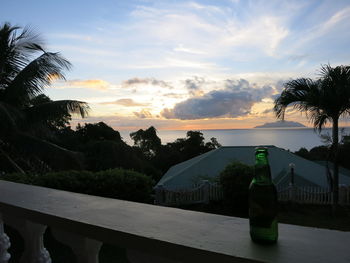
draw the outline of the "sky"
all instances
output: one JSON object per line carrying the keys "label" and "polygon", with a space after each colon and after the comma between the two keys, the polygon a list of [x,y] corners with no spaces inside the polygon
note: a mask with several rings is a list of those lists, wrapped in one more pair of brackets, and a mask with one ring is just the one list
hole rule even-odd
{"label": "sky", "polygon": [[[274,100],[281,92],[285,82],[294,78],[305,77],[318,78],[320,66],[328,63],[333,66],[350,64],[350,0],[316,0],[303,1],[283,0],[224,0],[208,1],[108,0],[90,1],[86,0],[54,1],[43,0],[29,1],[1,0],[0,22],[9,22],[13,25],[29,26],[44,38],[46,50],[60,53],[73,64],[72,70],[66,72],[66,81],[57,81],[45,91],[52,100],[71,99],[88,102],[91,108],[89,116],[84,120],[74,117],[72,124],[103,121],[118,130],[135,130],[153,125],[158,129],[189,130],[250,128],[268,122],[277,121],[272,110]],[[305,116],[289,108],[286,114],[286,120],[299,122],[312,127]],[[349,127],[349,119],[343,119],[340,124]]]}

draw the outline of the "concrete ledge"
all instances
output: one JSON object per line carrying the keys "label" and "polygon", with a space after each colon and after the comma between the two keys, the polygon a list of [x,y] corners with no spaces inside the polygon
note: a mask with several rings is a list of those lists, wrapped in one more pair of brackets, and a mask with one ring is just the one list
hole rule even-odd
{"label": "concrete ledge", "polygon": [[196,212],[99,197],[74,193],[46,188],[15,183],[0,180],[0,214],[19,217],[81,235],[107,243],[185,262],[296,262],[350,262],[349,246],[350,242],[350,232],[346,232],[304,227],[283,224],[279,225],[280,238],[277,244],[273,246],[259,246],[250,241],[248,220],[244,219]]}

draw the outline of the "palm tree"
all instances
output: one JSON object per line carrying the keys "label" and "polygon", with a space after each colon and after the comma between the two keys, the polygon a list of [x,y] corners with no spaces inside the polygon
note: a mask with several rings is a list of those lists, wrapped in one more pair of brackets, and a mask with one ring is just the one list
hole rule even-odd
{"label": "palm tree", "polygon": [[41,137],[35,136],[38,134],[38,130],[42,130],[48,122],[59,119],[70,120],[70,114],[77,114],[84,118],[87,114],[89,109],[88,105],[84,102],[73,100],[52,101],[49,99],[42,100],[44,89],[52,84],[55,79],[66,79],[62,71],[70,69],[71,64],[58,53],[47,52],[43,47],[43,43],[39,36],[28,28],[21,29],[20,27],[12,26],[8,23],[4,23],[0,28],[0,117],[1,121],[0,132],[0,156],[11,164],[16,171],[22,170],[11,157],[9,152],[15,152],[23,157],[24,152],[33,155],[37,158],[44,155],[48,156],[48,151],[53,152],[57,151],[56,157],[61,154],[75,155],[73,153],[45,140]]}
{"label": "palm tree", "polygon": [[329,65],[322,65],[320,72],[320,76],[316,81],[309,78],[302,78],[291,80],[284,84],[284,89],[279,97],[274,101],[274,110],[278,119],[284,119],[286,108],[290,105],[295,109],[305,113],[312,123],[319,132],[329,121],[332,125],[332,144],[331,148],[333,156],[334,165],[333,176],[333,198],[334,208],[338,203],[338,191],[339,177],[338,154],[338,148],[339,140],[338,135],[339,129],[338,125],[340,117],[350,116],[350,66],[338,66],[333,68]]}

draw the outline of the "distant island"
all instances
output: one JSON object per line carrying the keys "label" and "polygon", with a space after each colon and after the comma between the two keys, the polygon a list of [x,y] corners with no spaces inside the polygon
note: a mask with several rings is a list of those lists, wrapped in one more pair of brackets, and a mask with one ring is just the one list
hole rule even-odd
{"label": "distant island", "polygon": [[285,128],[302,127],[306,127],[306,126],[300,123],[291,121],[275,121],[277,122],[266,123],[262,125],[256,126],[253,128]]}

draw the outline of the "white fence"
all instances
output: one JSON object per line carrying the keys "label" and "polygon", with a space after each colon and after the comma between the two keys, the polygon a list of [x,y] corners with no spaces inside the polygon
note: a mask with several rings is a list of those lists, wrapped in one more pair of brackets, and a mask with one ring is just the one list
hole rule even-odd
{"label": "white fence", "polygon": [[278,200],[283,202],[284,201],[291,201],[299,203],[312,204],[332,204],[333,198],[332,193],[329,189],[325,189],[320,187],[316,187],[306,186],[304,187],[290,187],[283,189],[278,189]]}
{"label": "white fence", "polygon": [[[186,189],[168,190],[158,186],[155,190],[156,192],[155,204],[174,206],[201,203],[208,203],[211,201],[223,200],[223,194],[222,187],[216,183],[209,183],[208,181],[204,181],[203,183],[190,189]],[[308,186],[302,187],[293,186],[295,187],[281,188],[277,188],[278,194],[278,200],[282,202],[289,201],[307,204],[332,204],[333,199],[332,192],[328,189]],[[339,203],[343,205],[350,205],[350,187],[341,186],[339,189]]]}
{"label": "white fence", "polygon": [[203,203],[208,203],[211,201],[223,200],[223,193],[222,188],[219,184],[213,183],[209,183],[208,181],[204,181],[203,183],[194,187],[190,189],[186,189],[168,190],[161,187],[158,187],[155,189],[156,193],[155,203],[161,205],[168,205],[173,206],[190,204]]}

